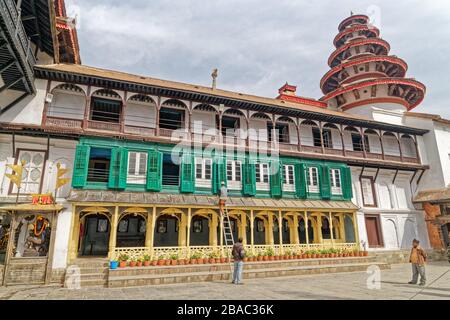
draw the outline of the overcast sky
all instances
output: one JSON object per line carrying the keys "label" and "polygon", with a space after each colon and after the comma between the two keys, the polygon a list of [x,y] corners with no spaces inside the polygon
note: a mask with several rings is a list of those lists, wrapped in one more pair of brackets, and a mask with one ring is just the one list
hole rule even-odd
{"label": "overcast sky", "polygon": [[332,42],[338,31],[336,26],[352,12],[370,15],[381,30],[381,37],[391,44],[391,54],[402,58],[409,64],[408,77],[416,78],[427,86],[426,100],[414,111],[436,113],[450,119],[450,105],[447,94],[450,84],[450,0],[393,0],[373,1],[357,0],[325,0],[315,1],[293,0],[134,0],[65,0],[69,15],[77,15],[82,64],[153,77],[209,86],[211,82],[211,72],[214,67],[219,69],[218,88],[275,98],[279,87],[287,81],[298,86],[297,94],[318,99],[322,96],[319,86],[320,79],[329,70],[327,59],[334,49]]}

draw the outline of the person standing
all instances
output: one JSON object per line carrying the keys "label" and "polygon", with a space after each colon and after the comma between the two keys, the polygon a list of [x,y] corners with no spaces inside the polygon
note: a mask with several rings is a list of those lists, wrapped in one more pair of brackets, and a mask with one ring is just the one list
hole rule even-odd
{"label": "person standing", "polygon": [[222,181],[220,190],[219,191],[219,205],[220,213],[222,216],[225,205],[227,196],[227,188],[224,181]]}
{"label": "person standing", "polygon": [[234,245],[232,251],[232,255],[234,259],[234,268],[232,284],[243,285],[242,281],[243,263],[244,265],[243,260],[245,256],[245,251],[242,243],[243,239],[239,238],[237,242]]}
{"label": "person standing", "polygon": [[411,250],[410,257],[410,262],[412,265],[412,275],[413,277],[409,284],[417,284],[419,276],[420,274],[420,284],[418,285],[424,286],[426,283],[425,266],[427,255],[425,251],[419,246],[420,242],[415,238],[412,243],[413,246]]}

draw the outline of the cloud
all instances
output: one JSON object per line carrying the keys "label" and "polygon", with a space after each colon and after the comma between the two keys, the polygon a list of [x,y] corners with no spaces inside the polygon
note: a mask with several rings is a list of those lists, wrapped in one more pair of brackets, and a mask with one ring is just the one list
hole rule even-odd
{"label": "cloud", "polygon": [[450,110],[447,106],[447,95],[450,71],[447,59],[450,55],[450,17],[450,2],[444,0],[438,1],[401,0],[397,1],[341,1],[245,0],[217,0],[213,1],[195,0],[172,1],[166,0],[124,0],[71,0],[66,2],[68,8],[77,8],[80,23],[78,32],[83,64],[178,81],[209,85],[211,70],[217,67],[219,71],[218,86],[224,89],[271,97],[276,96],[278,88],[287,81],[298,86],[300,95],[318,98],[322,96],[319,86],[320,79],[329,69],[327,59],[334,49],[332,42],[337,32],[337,25],[351,12],[374,15],[381,28],[381,36],[391,44],[392,53],[404,59],[409,65],[408,75],[424,83],[428,87],[426,99],[415,111],[438,113],[450,119]]}

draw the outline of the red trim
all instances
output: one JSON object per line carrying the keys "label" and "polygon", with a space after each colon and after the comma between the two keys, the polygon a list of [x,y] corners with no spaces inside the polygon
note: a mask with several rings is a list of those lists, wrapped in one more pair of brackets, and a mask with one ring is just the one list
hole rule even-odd
{"label": "red trim", "polygon": [[[358,89],[374,85],[391,84],[400,84],[412,86],[422,92],[422,96],[418,100],[417,102],[411,105],[408,104],[408,110],[411,110],[422,102],[425,96],[426,88],[423,84],[415,80],[411,79],[382,78],[382,79],[369,80],[342,88],[333,91],[328,94],[319,100],[326,101],[339,95]],[[378,98],[374,98],[363,101],[368,101],[368,100],[372,101]]]}
{"label": "red trim", "polygon": [[407,63],[403,60],[399,58],[391,56],[375,56],[377,57],[361,58],[357,60],[353,60],[337,66],[333,68],[325,74],[320,83],[323,92],[323,87],[325,83],[328,79],[327,78],[331,77],[334,73],[338,72],[345,68],[351,67],[351,66],[365,63],[370,62],[374,62],[385,61],[398,64],[399,65],[404,68],[406,74],[408,67]]}
{"label": "red trim", "polygon": [[345,30],[337,34],[333,41],[333,43],[336,47],[336,43],[344,36],[350,33],[357,32],[355,31],[365,30],[370,31],[375,34],[375,37],[378,37],[380,33],[379,29],[375,27],[363,26],[356,26],[346,30]]}
{"label": "red trim", "polygon": [[348,21],[362,19],[366,21],[367,22],[369,21],[369,17],[365,15],[353,15],[345,19],[339,24],[338,28],[341,32],[343,30],[341,30],[344,26],[344,24],[348,22]]}
{"label": "red trim", "polygon": [[347,84],[356,81],[363,79],[382,78],[386,78],[387,76],[385,73],[381,72],[370,72],[366,73],[358,74],[352,77],[350,77],[341,82],[341,85]]}
{"label": "red trim", "polygon": [[409,111],[410,107],[409,103],[405,100],[401,98],[390,97],[388,98],[372,98],[366,99],[349,104],[341,107],[341,111],[346,111],[353,108],[369,104],[370,103],[391,103],[400,104],[407,108]]}
{"label": "red trim", "polygon": [[389,43],[382,39],[376,38],[374,39],[366,39],[366,40],[348,43],[348,44],[339,48],[333,52],[330,56],[328,60],[328,64],[331,68],[332,63],[337,56],[349,48],[360,45],[369,44],[377,44],[383,46],[387,51],[388,52],[390,51],[390,47]]}
{"label": "red trim", "polygon": [[281,94],[285,91],[289,91],[296,92],[297,86],[291,85],[290,86],[287,82],[286,84],[282,86],[279,90],[280,95]]}
{"label": "red trim", "polygon": [[327,103],[321,102],[316,100],[304,98],[296,96],[293,96],[281,94],[276,98],[280,100],[286,101],[313,106],[321,108],[327,108]]}

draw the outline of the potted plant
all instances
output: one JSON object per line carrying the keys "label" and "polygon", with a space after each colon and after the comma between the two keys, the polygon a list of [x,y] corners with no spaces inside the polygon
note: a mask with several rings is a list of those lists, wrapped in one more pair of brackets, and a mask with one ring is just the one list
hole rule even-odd
{"label": "potted plant", "polygon": [[138,267],[142,267],[144,259],[142,258],[144,257],[141,257],[137,259],[136,262],[136,266]]}
{"label": "potted plant", "polygon": [[367,251],[363,251],[363,256],[367,257],[369,252]]}
{"label": "potted plant", "polygon": [[126,267],[128,259],[129,259],[129,256],[125,254],[121,254],[118,259],[119,261],[119,267],[122,268]]}
{"label": "potted plant", "polygon": [[147,254],[146,253],[143,257],[143,261],[145,262],[143,262],[145,267],[148,267],[150,265],[151,259],[149,255]]}
{"label": "potted plant", "polygon": [[178,260],[179,256],[177,253],[175,253],[171,255],[170,258],[170,265],[176,265],[178,264]]}
{"label": "potted plant", "polygon": [[269,260],[273,261],[274,259],[274,249],[270,247],[266,250],[265,256],[269,257],[268,258],[267,260]]}
{"label": "potted plant", "polygon": [[157,266],[158,264],[158,260],[154,259],[156,260],[153,260],[150,262],[151,266]]}
{"label": "potted plant", "polygon": [[166,264],[165,256],[164,254],[160,254],[158,257],[157,264],[158,266],[162,266]]}
{"label": "potted plant", "polygon": [[130,261],[129,266],[131,267],[135,267],[137,262],[135,258],[132,258]]}
{"label": "potted plant", "polygon": [[263,257],[262,252],[258,252],[257,255],[257,261],[263,261]]}
{"label": "potted plant", "polygon": [[110,263],[110,269],[113,270],[117,269],[117,268],[119,264],[119,262],[115,260],[111,260]]}
{"label": "potted plant", "polygon": [[[191,255],[190,259],[190,263],[193,264],[200,264],[200,262],[201,254],[198,252],[193,252]],[[202,264],[203,262],[203,261],[201,262]]]}

